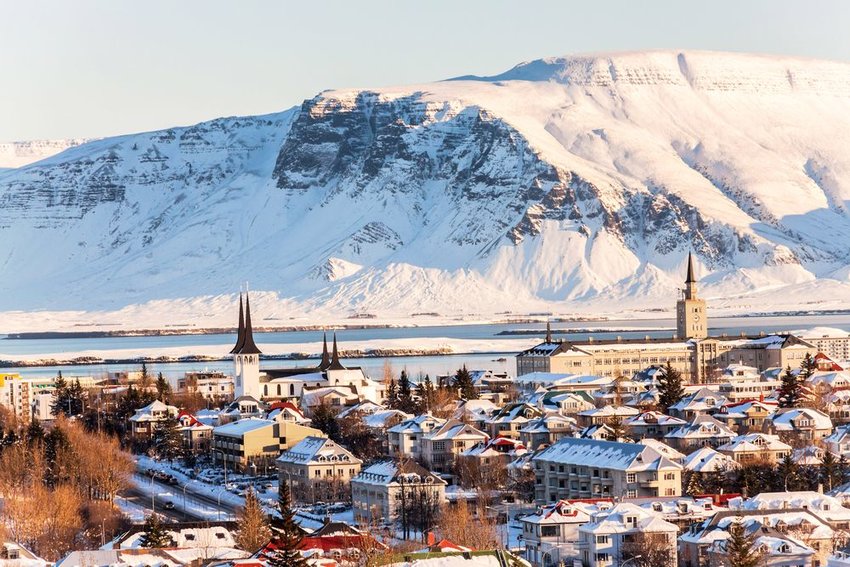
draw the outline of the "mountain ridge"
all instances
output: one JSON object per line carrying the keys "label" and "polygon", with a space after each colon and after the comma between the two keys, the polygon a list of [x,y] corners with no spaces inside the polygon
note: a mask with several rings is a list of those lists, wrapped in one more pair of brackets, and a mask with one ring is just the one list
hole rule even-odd
{"label": "mountain ridge", "polygon": [[[850,230],[850,160],[841,150],[850,140],[850,64],[823,61],[674,50],[541,59],[490,77],[463,77],[426,85],[326,91],[292,109],[268,116],[219,119],[188,127],[98,140],[17,170],[0,172],[0,234],[16,235],[0,245],[1,268],[24,275],[18,283],[0,283],[0,308],[110,310],[153,300],[219,296],[251,278],[252,287],[277,294],[278,308],[328,318],[362,312],[398,317],[419,311],[450,314],[549,311],[561,313],[669,307],[679,285],[686,252],[696,252],[707,294],[728,299],[728,308],[748,309],[749,299],[823,283],[825,307],[849,298]],[[93,293],[59,293],[57,276]],[[33,257],[51,265],[25,273]],[[69,243],[70,233],[86,237]]]}

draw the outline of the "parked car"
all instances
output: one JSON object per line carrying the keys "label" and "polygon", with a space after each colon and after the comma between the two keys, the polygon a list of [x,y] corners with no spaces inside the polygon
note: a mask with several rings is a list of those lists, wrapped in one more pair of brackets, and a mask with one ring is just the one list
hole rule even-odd
{"label": "parked car", "polygon": [[173,510],[175,509],[175,505],[174,503],[170,501],[166,501],[163,506],[164,509],[167,510]]}

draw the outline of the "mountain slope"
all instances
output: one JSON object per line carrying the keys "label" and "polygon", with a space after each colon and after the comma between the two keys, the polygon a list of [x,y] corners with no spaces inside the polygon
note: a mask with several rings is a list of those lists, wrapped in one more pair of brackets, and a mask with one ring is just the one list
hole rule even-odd
{"label": "mountain slope", "polygon": [[424,85],[368,91],[328,91],[284,113],[262,117],[222,119],[196,126],[95,141],[18,170],[0,172],[0,268],[5,275],[0,286],[0,309],[112,309],[149,300],[208,297],[191,303],[214,318],[233,298],[217,298],[250,279],[252,288],[272,292],[263,296],[270,319],[300,316],[327,319],[361,311],[402,318],[418,311],[491,315],[507,311],[603,312],[671,306],[688,250],[696,251],[707,294],[724,298],[729,309],[807,304],[792,293],[804,289],[813,305],[831,306],[850,297],[850,215],[850,154],[850,64],[723,53],[662,51],[546,59],[524,64],[496,77],[470,77]]}
{"label": "mountain slope", "polygon": [[0,142],[0,170],[16,168],[53,156],[69,148],[83,144],[91,140],[80,138],[78,139],[54,140],[38,140],[19,142]]}

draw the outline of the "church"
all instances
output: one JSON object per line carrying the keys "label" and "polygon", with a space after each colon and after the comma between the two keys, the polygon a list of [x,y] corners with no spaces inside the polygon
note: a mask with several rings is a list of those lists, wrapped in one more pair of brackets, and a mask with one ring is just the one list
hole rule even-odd
{"label": "church", "polygon": [[347,367],[341,362],[336,336],[334,332],[332,351],[328,351],[327,336],[323,337],[323,352],[319,363],[316,367],[272,368],[260,369],[261,352],[254,340],[250,300],[246,292],[243,297],[240,293],[238,324],[236,344],[230,352],[233,357],[234,396],[236,400],[247,397],[261,402],[310,400],[306,405],[324,403],[336,406],[352,405],[366,400],[381,404],[387,398],[384,385],[371,380],[360,367]]}
{"label": "church", "polygon": [[592,337],[579,341],[553,340],[548,323],[545,341],[517,355],[517,377],[536,372],[545,373],[604,376],[612,377],[630,376],[650,366],[669,363],[682,373],[685,380],[692,383],[709,383],[715,381],[729,364],[739,363],[754,367],[761,371],[773,368],[798,367],[807,353],[814,356],[818,353],[816,346],[791,334],[769,334],[712,337],[708,335],[708,317],[706,301],[698,296],[698,282],[695,276],[693,255],[689,254],[682,296],[676,301],[676,334],[669,338],[622,338],[597,340]]}

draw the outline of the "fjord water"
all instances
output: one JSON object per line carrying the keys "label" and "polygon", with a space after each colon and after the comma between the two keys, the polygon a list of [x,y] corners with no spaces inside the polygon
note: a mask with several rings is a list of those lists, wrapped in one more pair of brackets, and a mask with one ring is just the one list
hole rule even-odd
{"label": "fjord water", "polygon": [[[538,335],[513,334],[519,331],[538,330],[541,338],[545,331],[542,323],[513,323],[355,329],[338,330],[341,349],[346,349],[346,343],[417,338],[473,339],[489,341],[492,346],[487,353],[422,356],[388,357],[397,371],[404,367],[415,376],[421,372],[433,375],[450,372],[464,364],[473,368],[513,371],[513,351],[500,345],[501,341]],[[146,351],[160,348],[222,345],[221,355],[225,357],[235,336],[231,334],[193,335],[28,339],[0,339],[0,360],[9,355],[62,354],[71,359],[75,353],[97,351],[105,358],[109,358],[109,351],[132,350],[140,357],[146,356]],[[716,317],[711,319],[710,334],[715,335],[759,334],[826,327],[850,331],[850,314],[744,317]],[[577,340],[593,337],[598,338],[672,337],[675,322],[671,319],[578,321],[552,323],[552,330],[556,337]],[[107,370],[136,369],[138,364],[125,364],[19,368],[0,370],[18,372],[25,375],[50,375],[61,369],[68,374],[104,374]],[[230,361],[209,362],[152,363],[147,366],[151,372],[163,372],[166,376],[175,377],[191,370],[214,370],[231,371]],[[322,331],[293,331],[287,332],[255,333],[258,345],[320,343]],[[379,375],[385,358],[346,359],[349,366],[361,366],[373,375]],[[303,360],[269,360],[262,363],[262,367],[284,367],[303,366],[310,363]]]}

